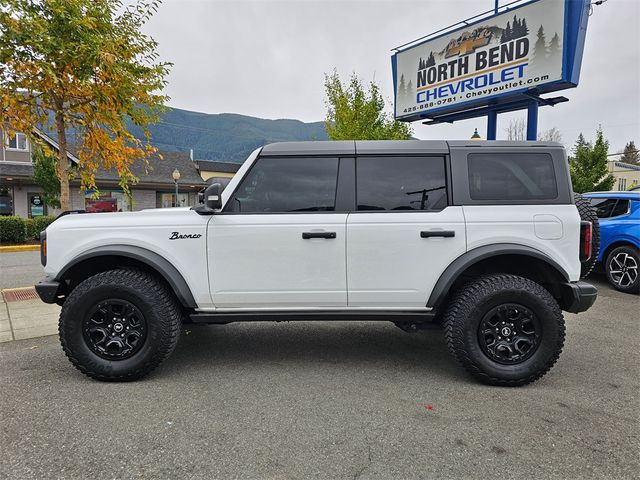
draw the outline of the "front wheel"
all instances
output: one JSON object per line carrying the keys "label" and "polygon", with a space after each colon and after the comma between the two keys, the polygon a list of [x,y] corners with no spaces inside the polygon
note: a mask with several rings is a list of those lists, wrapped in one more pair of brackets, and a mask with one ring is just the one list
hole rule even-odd
{"label": "front wheel", "polygon": [[449,350],[468,372],[484,383],[502,386],[520,386],[533,382],[547,373],[558,359],[564,344],[565,328],[562,313],[556,301],[547,290],[537,283],[522,277],[506,274],[496,274],[477,278],[460,289],[450,302],[444,316],[444,330]]}
{"label": "front wheel", "polygon": [[636,293],[640,292],[640,256],[638,250],[631,246],[622,246],[616,248],[609,253],[605,262],[605,270],[608,281],[618,290],[628,293]]}
{"label": "front wheel", "polygon": [[71,293],[63,305],[59,323],[60,341],[67,356],[75,367],[88,376],[99,380],[110,381],[126,381],[141,378],[156,368],[174,349],[178,340],[182,318],[182,313],[173,293],[169,291],[162,282],[146,272],[132,269],[116,269],[97,274],[81,282]]}

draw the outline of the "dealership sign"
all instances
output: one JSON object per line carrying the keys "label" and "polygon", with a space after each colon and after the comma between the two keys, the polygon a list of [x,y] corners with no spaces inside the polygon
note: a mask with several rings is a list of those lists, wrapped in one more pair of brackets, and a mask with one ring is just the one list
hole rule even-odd
{"label": "dealership sign", "polygon": [[463,27],[426,40],[396,52],[392,58],[395,94],[395,117],[400,120],[412,121],[467,109],[517,100],[526,91],[541,93],[577,86],[588,11],[588,0],[536,0],[473,23],[466,23]]}

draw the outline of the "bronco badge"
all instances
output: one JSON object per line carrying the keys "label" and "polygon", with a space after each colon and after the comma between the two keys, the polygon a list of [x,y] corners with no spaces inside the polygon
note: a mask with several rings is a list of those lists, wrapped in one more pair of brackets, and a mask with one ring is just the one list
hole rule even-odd
{"label": "bronco badge", "polygon": [[199,238],[203,235],[201,234],[181,234],[178,232],[172,232],[171,236],[170,236],[169,240],[184,239],[195,239]]}

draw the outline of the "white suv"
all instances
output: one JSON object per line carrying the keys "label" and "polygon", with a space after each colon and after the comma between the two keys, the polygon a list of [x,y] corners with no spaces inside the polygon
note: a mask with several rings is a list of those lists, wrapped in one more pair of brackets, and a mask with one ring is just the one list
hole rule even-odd
{"label": "white suv", "polygon": [[565,152],[560,144],[529,142],[344,141],[270,144],[252,153],[224,192],[218,184],[207,188],[204,205],[198,207],[148,210],[140,212],[61,216],[42,233],[43,263],[47,277],[35,287],[45,302],[61,304],[60,333],[62,345],[71,362],[88,376],[103,380],[130,380],[144,376],[161,363],[176,346],[182,322],[225,323],[236,321],[289,320],[388,320],[409,332],[435,325],[443,325],[450,350],[472,375],[489,384],[514,386],[529,383],[543,376],[558,359],[566,333],[561,309],[576,313],[588,309],[596,299],[596,288],[579,281],[582,262],[591,256],[591,223],[582,221],[574,201]]}

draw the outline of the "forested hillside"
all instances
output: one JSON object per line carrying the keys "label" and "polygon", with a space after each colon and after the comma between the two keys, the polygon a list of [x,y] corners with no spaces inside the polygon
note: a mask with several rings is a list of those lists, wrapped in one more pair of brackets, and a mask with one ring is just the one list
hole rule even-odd
{"label": "forested hillside", "polygon": [[[152,144],[161,150],[174,151],[185,151],[194,150],[194,159],[200,159],[241,162],[256,148],[268,143],[280,141],[313,140],[326,140],[327,136],[323,122],[306,123],[296,120],[283,119],[279,120],[270,120],[235,114],[207,114],[172,108],[164,114],[160,122],[150,127]],[[141,136],[141,132],[136,127],[130,130],[137,136]]]}

